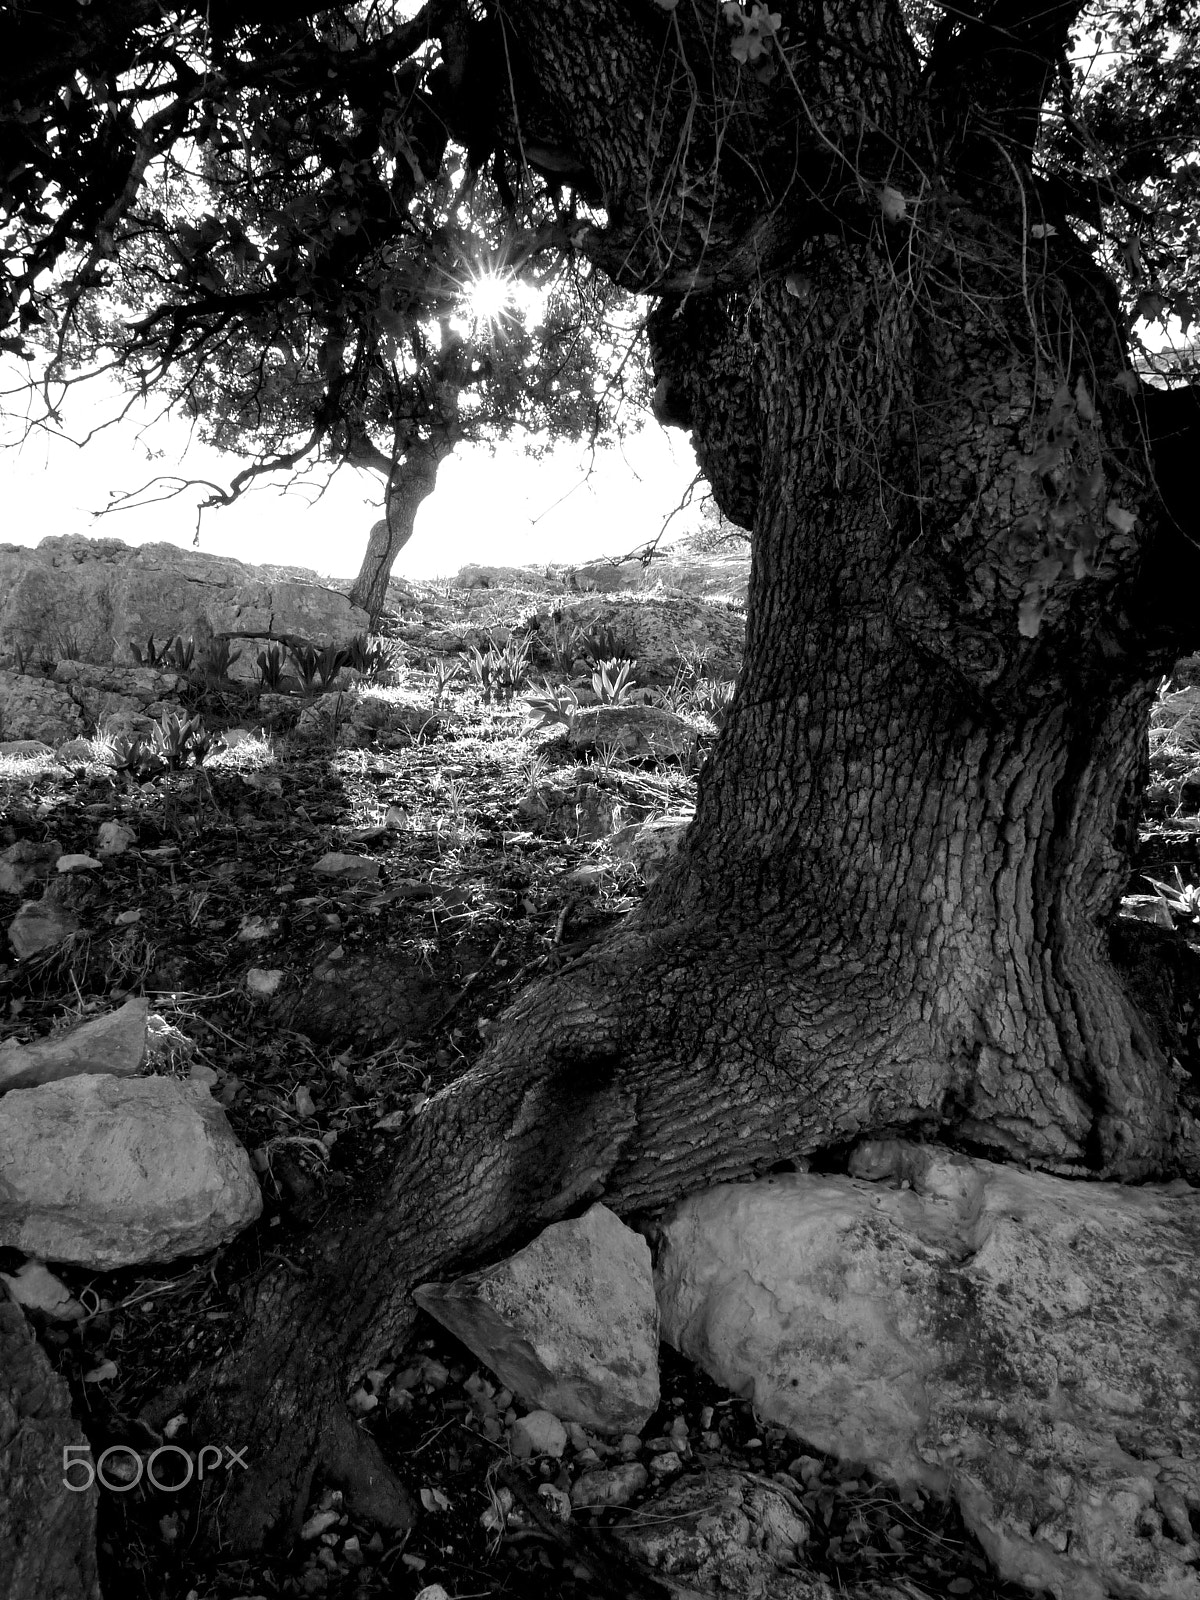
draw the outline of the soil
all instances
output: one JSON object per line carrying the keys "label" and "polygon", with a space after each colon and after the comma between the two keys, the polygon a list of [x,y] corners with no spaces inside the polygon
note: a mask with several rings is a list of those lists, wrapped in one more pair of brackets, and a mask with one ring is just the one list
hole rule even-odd
{"label": "soil", "polygon": [[[69,770],[45,760],[0,762],[0,844],[54,838],[67,852],[94,852],[101,822],[127,822],[137,845],[60,887],[86,930],[49,955],[0,967],[0,1035],[26,1040],[142,993],[159,1018],[150,1070],[206,1076],[262,1178],[265,1208],[259,1225],[206,1259],[109,1273],[55,1269],[89,1314],[72,1327],[36,1324],[41,1340],[68,1384],[95,1457],[114,1443],[145,1453],[162,1441],[138,1421],[139,1410],[236,1339],[243,1287],[389,1163],[389,1118],[469,1068],[507,1005],[530,978],[569,960],[639,901],[641,877],[577,831],[576,801],[589,785],[605,798],[610,822],[687,812],[698,766],[716,733],[702,686],[689,704],[686,672],[674,697],[698,733],[698,758],[642,764],[604,752],[582,766],[557,728],[529,729],[522,701],[487,703],[466,674],[447,686],[444,659],[421,645],[421,630],[517,627],[525,600],[493,593],[466,616],[445,591],[432,591],[391,629],[406,641],[399,691],[431,714],[354,750],[341,747],[336,719],[323,747],[303,746],[286,732],[304,702],[275,714],[276,732],[141,785],[98,758]],[[379,1372],[359,1399],[362,1425],[376,1436],[422,1511],[414,1529],[390,1536],[352,1523],[336,1494],[316,1484],[301,1535],[253,1562],[211,1563],[190,1542],[197,1493],[121,1483],[100,1493],[100,1558],[105,1595],[126,1600],[281,1595],[408,1596],[439,1583],[450,1597],[629,1593],[602,1534],[627,1508],[556,1519],[546,1486],[563,1490],[612,1442],[574,1440],[561,1460],[515,1461],[507,1447],[513,1404],[464,1349],[427,1318],[409,1368]],[[663,1348],[663,1407],[642,1434],[643,1464],[684,1438],[683,1474],[719,1465],[786,1477],[810,1526],[805,1560],[841,1594],[1015,1596],[1026,1592],[998,1584],[952,1507],[891,1489],[774,1428]],[[1200,864],[1200,771],[1188,688],[1160,698],[1138,869],[1171,886],[1171,916],[1194,937],[1200,906],[1186,896]],[[227,688],[198,707],[213,725],[254,724],[255,701]],[[348,883],[313,871],[330,850],[378,861],[378,878]],[[542,643],[540,668],[555,684],[571,672],[570,652]],[[1183,1047],[1197,1055],[1194,997],[1175,995]],[[283,973],[275,995],[259,1000],[246,987],[250,968]],[[0,895],[0,919],[9,922],[21,897]],[[0,1250],[0,1270],[15,1271],[22,1258]],[[1136,874],[1129,893],[1151,892]]]}

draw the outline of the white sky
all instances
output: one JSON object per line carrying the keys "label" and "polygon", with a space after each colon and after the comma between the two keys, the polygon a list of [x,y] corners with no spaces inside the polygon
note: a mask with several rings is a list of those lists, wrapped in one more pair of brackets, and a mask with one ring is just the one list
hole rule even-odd
{"label": "white sky", "polygon": [[[419,512],[415,534],[398,558],[393,574],[411,578],[447,577],[472,562],[526,565],[624,555],[655,536],[697,470],[687,436],[652,423],[624,444],[598,451],[589,481],[587,451],[566,446],[539,460],[514,447],[462,450],[442,464],[436,491]],[[185,424],[169,420],[145,427],[143,414],[99,433],[84,447],[38,430],[18,448],[0,448],[0,542],[34,545],[48,535],[79,533],[137,544],[158,540],[191,546],[201,490],[141,509],[94,516],[109,503],[110,491],[135,490],[158,472],[209,478],[224,486],[244,463],[189,441]],[[304,484],[285,491],[283,478],[248,492],[231,508],[205,511],[200,528],[200,549],[246,561],[300,565],[334,578],[356,576],[371,524],[381,514],[382,482],[374,473],[340,472],[322,498]],[[64,410],[65,432],[80,440],[101,416],[113,415],[122,401],[116,390],[104,394],[96,383],[96,399],[70,399]],[[697,525],[698,503],[672,521],[665,544]],[[2,439],[16,437],[11,423]]]}

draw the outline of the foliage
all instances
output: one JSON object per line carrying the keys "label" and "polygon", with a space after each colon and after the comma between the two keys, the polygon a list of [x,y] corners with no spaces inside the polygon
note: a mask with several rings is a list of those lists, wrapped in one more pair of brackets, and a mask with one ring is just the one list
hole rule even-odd
{"label": "foliage", "polygon": [[555,687],[544,681],[540,691],[523,696],[529,715],[529,728],[572,727],[580,704],[578,696],[569,685]]}
{"label": "foliage", "polygon": [[636,686],[632,673],[638,662],[630,659],[620,660],[615,658],[601,661],[592,675],[592,686],[601,704],[621,704],[629,701]]}
{"label": "foliage", "polygon": [[126,772],[138,782],[144,784],[169,771],[181,771],[191,761],[199,767],[210,754],[224,746],[220,736],[206,731],[200,718],[183,716],[168,711],[163,713],[159,723],[151,727],[148,735],[123,736],[113,742],[114,769]]}
{"label": "foliage", "polygon": [[322,654],[309,643],[289,647],[289,658],[303,693],[309,696],[315,695],[319,680],[324,681]]}
{"label": "foliage", "polygon": [[467,668],[472,685],[477,689],[485,703],[496,701],[510,702],[526,681],[528,665],[528,645],[511,636],[507,643],[500,649],[492,643],[486,651],[471,646],[468,653]]}
{"label": "foliage", "polygon": [[462,677],[463,663],[439,659],[433,665],[433,686],[436,705],[440,705],[448,698],[451,687]]}
{"label": "foliage", "polygon": [[205,659],[205,673],[211,681],[219,683],[228,679],[233,665],[241,658],[243,651],[241,647],[234,648],[227,637],[214,637],[209,643]]}
{"label": "foliage", "polygon": [[345,648],[345,665],[374,683],[386,683],[403,667],[403,650],[398,642],[382,636],[371,636],[361,634],[355,636]]}
{"label": "foliage", "polygon": [[271,644],[265,650],[258,652],[257,665],[260,687],[268,692],[280,692],[282,686],[285,667],[285,656],[282,647],[277,644]]}

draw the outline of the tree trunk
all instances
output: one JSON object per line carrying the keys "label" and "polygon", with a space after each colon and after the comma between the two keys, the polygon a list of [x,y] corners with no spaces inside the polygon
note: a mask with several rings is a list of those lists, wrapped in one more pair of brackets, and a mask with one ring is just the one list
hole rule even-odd
{"label": "tree trunk", "polygon": [[360,570],[349,596],[351,603],[367,611],[373,629],[377,626],[385,605],[388,584],[396,557],[412,536],[416,516],[425,499],[434,492],[438,468],[446,452],[431,445],[415,445],[408,450],[403,463],[392,479],[387,496],[386,515],[373,524]]}
{"label": "tree trunk", "polygon": [[[714,280],[663,299],[651,322],[655,357],[723,510],[754,530],[746,651],[736,701],[701,784],[696,818],[677,863],[608,939],[519,999],[479,1065],[428,1102],[397,1141],[395,1168],[375,1200],[310,1242],[296,1282],[278,1268],[256,1290],[245,1340],[198,1401],[197,1437],[249,1439],[252,1471],[221,1503],[220,1536],[244,1548],[301,1511],[313,1470],[344,1485],[361,1505],[407,1516],[373,1447],[358,1450],[342,1399],[366,1368],[401,1350],[413,1326],[412,1286],[475,1265],[597,1197],[627,1218],[646,1217],[687,1191],[899,1129],[1086,1179],[1200,1174],[1195,1091],[1132,1006],[1109,959],[1106,931],[1128,872],[1154,685],[1196,625],[1182,610],[1156,611],[1152,592],[1181,551],[1151,484],[1144,415],[1119,386],[1126,370],[1110,288],[1066,237],[1053,263],[1030,262],[1023,184],[1009,181],[988,126],[965,166],[979,205],[951,193],[923,232],[895,236],[879,213],[831,228],[754,234],[760,262],[786,243],[787,261],[748,286],[721,287],[721,196],[704,190],[703,268]],[[681,146],[662,131],[648,144],[628,112],[659,93],[662,43],[646,46],[637,30],[687,28],[686,9],[612,8],[617,39],[598,89],[595,7],[547,8],[512,0],[518,93],[531,73],[605,188],[622,271],[654,275],[666,224],[635,212],[646,148],[675,163]],[[900,135],[913,63],[892,40],[899,11],[884,4],[817,13],[861,31],[842,55],[823,44],[832,84],[814,81],[803,111],[829,144],[857,93],[867,111],[849,120],[865,163],[872,125]],[[896,58],[865,74],[863,44]],[[687,147],[704,151],[698,101]]]}

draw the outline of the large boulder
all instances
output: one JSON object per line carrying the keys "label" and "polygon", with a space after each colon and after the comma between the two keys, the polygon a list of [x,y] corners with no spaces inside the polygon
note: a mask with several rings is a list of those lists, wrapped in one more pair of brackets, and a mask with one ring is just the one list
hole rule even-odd
{"label": "large boulder", "polygon": [[262,1213],[261,1194],[246,1153],[205,1086],[162,1077],[127,1080],[95,1073],[9,1093],[0,1100],[0,1243],[38,1258],[104,1269],[201,1253],[234,1237]]}
{"label": "large boulder", "polygon": [[[610,600],[582,600],[562,605],[553,613],[559,632],[579,628],[591,636],[609,633],[615,640],[619,657],[636,659],[635,681],[641,685],[671,683],[683,657],[704,658],[710,677],[734,678],[740,668],[744,645],[745,615],[727,606],[691,597],[632,597]],[[551,614],[539,615],[539,628],[550,629]]]}
{"label": "large boulder", "polygon": [[579,756],[614,748],[626,757],[653,758],[660,760],[678,760],[690,754],[696,746],[697,736],[694,728],[674,712],[658,706],[621,703],[595,706],[578,710],[567,733],[568,746]]}
{"label": "large boulder", "polygon": [[444,1284],[426,1284],[413,1291],[416,1302],[449,1329],[523,1401],[592,1430],[617,1434],[638,1432],[658,1406],[658,1319],[647,1243],[602,1205],[593,1205],[581,1218],[550,1226],[522,1251],[497,1265]]}
{"label": "large boulder", "polygon": [[1181,1184],[1135,1188],[1074,1182],[895,1141],[862,1148],[852,1168],[863,1177],[792,1175],[712,1189],[683,1201],[663,1221],[656,1275],[664,1338],[769,1418],[827,1452],[861,1461],[893,1481],[956,1495],[967,1521],[1004,1577],[1068,1600],[1200,1600],[1200,1283],[1194,1270],[1200,1243],[1200,1192]]}
{"label": "large boulder", "polygon": [[[8,740],[34,740],[54,746],[83,734],[85,725],[84,713],[65,687],[47,678],[0,669],[0,723]],[[0,648],[6,639],[0,620]],[[0,572],[3,568],[4,547],[0,547]],[[4,613],[4,602],[0,600],[0,619]]]}
{"label": "large boulder", "polygon": [[71,536],[46,538],[34,549],[0,544],[0,652],[21,648],[39,648],[55,658],[95,663],[130,662],[129,640],[143,644],[150,637],[161,643],[177,635],[195,640],[197,662],[203,662],[211,639],[228,636],[244,652],[232,669],[235,676],[253,679],[257,649],[264,640],[280,638],[344,644],[370,627],[367,614],[315,577],[278,576],[231,559],[160,543],[131,548],[116,540]]}
{"label": "large boulder", "polygon": [[89,1447],[80,1427],[72,1418],[69,1391],[34,1340],[22,1311],[0,1285],[0,1587],[6,1600],[100,1600],[95,1544],[97,1497]]}

